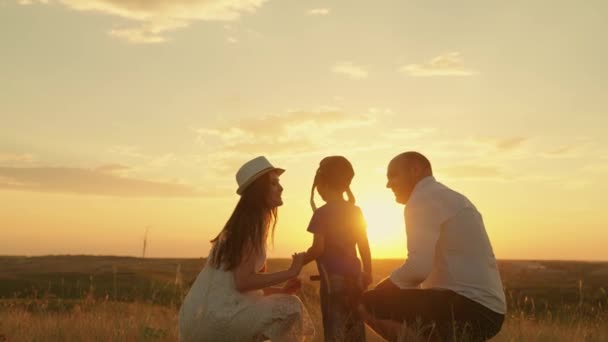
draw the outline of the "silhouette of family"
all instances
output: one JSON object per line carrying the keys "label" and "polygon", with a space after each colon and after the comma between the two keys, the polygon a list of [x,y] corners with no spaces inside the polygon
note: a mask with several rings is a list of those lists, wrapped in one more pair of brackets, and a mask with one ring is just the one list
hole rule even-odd
{"label": "silhouette of family", "polygon": [[[302,286],[298,276],[304,264],[316,261],[320,282],[320,302],[325,341],[365,341],[365,324],[388,341],[450,341],[455,340],[484,341],[496,335],[501,330],[506,310],[505,297],[493,250],[480,213],[466,197],[437,181],[433,175],[431,164],[423,154],[411,151],[397,155],[388,163],[386,187],[393,191],[396,202],[405,205],[404,216],[407,239],[407,259],[387,277],[368,290],[373,281],[371,254],[367,236],[365,219],[350,188],[355,173],[350,162],[342,156],[329,156],[321,160],[313,181],[310,200],[313,212],[306,230],[314,235],[312,245],[304,252],[293,254],[290,268],[272,273],[266,271],[266,245],[269,238],[273,239],[277,216],[277,208],[282,205],[282,187],[278,178],[286,170],[273,166],[263,155],[248,161],[236,172],[238,203],[221,231],[211,242],[212,246],[205,264],[183,301],[179,316],[180,341],[307,341],[313,338],[315,331],[307,310],[295,294]],[[318,208],[314,200],[315,190],[325,203]]]}

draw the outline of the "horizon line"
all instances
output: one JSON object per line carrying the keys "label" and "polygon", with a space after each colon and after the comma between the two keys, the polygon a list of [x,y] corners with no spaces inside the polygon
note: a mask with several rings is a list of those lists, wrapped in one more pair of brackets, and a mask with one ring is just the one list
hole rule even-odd
{"label": "horizon line", "polygon": [[[48,254],[26,255],[25,254],[19,255],[0,254],[0,258],[33,258],[56,257],[106,257],[119,258],[148,259],[204,259],[207,257],[144,257],[132,255],[122,255],[100,254]],[[537,258],[497,258],[496,261],[522,261],[520,262],[529,261],[527,262],[533,261],[540,262],[544,261],[557,262],[608,262],[608,259],[559,259]],[[372,258],[372,260],[406,260],[406,259],[398,257],[387,258],[383,257],[384,258]],[[273,260],[290,259],[290,257],[272,257],[267,260]]]}

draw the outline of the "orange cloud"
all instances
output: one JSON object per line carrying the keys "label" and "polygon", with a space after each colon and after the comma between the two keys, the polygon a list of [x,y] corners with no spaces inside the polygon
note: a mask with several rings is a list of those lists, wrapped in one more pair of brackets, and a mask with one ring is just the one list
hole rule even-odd
{"label": "orange cloud", "polygon": [[95,168],[95,171],[101,172],[112,173],[118,172],[125,171],[129,169],[129,167],[123,165],[117,164],[105,164]]}
{"label": "orange cloud", "polygon": [[34,157],[30,154],[25,153],[21,154],[12,154],[14,153],[2,154],[0,152],[0,162],[24,162],[28,163],[33,161]]}
{"label": "orange cloud", "polygon": [[118,176],[105,171],[116,170],[117,166],[106,166],[96,170],[79,168],[49,167],[20,168],[16,167],[0,167],[0,189],[26,191],[60,193],[70,193],[94,195],[129,197],[180,197],[213,196],[228,193],[222,190],[202,192],[189,185],[143,180]]}
{"label": "orange cloud", "polygon": [[[63,5],[73,10],[87,12],[96,12],[132,20],[136,25],[128,27],[115,28],[109,31],[109,35],[134,43],[161,43],[167,40],[166,33],[186,27],[192,22],[200,20],[207,21],[231,21],[238,20],[242,14],[254,12],[263,5],[266,0],[148,0],[144,1],[136,0],[57,0]],[[25,0],[20,3],[30,5],[34,3],[48,3],[49,1],[37,1]]]}
{"label": "orange cloud", "polygon": [[520,146],[526,141],[529,139],[525,137],[516,137],[514,138],[500,139],[496,141],[496,147],[500,150],[511,150]]}

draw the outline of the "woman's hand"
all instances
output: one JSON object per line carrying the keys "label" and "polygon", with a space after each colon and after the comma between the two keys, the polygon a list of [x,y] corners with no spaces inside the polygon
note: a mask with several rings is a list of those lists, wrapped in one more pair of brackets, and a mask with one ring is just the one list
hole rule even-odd
{"label": "woman's hand", "polygon": [[297,277],[299,274],[303,266],[304,253],[296,253],[292,255],[292,263],[288,271],[291,275],[292,273],[292,277]]}
{"label": "woman's hand", "polygon": [[294,294],[298,291],[300,290],[302,283],[300,279],[298,278],[291,278],[283,285],[282,289],[283,293],[290,294]]}

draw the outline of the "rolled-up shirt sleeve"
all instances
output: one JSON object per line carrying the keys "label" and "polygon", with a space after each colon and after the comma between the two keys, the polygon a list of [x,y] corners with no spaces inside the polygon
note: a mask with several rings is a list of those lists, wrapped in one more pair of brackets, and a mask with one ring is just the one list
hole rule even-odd
{"label": "rolled-up shirt sleeve", "polygon": [[425,280],[432,270],[434,259],[436,246],[440,233],[441,224],[437,214],[427,202],[427,205],[413,206],[408,206],[405,211],[405,219],[407,239],[407,248],[408,252],[406,261],[398,268],[391,273],[390,278],[393,283],[400,288],[417,288]]}

